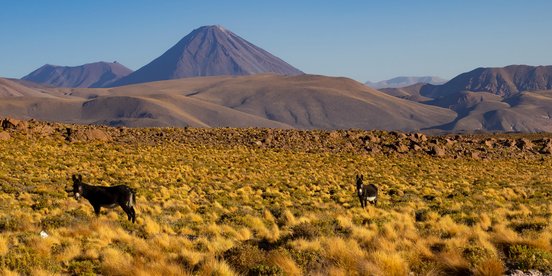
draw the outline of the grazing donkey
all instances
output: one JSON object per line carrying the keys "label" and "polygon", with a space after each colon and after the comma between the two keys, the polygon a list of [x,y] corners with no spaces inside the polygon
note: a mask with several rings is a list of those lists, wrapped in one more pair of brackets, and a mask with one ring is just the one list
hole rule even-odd
{"label": "grazing donkey", "polygon": [[124,210],[127,215],[128,219],[134,223],[135,221],[135,212],[134,208],[135,202],[135,191],[131,188],[125,185],[121,185],[108,187],[102,186],[95,186],[82,182],[82,175],[72,175],[73,185],[73,191],[75,199],[79,200],[81,196],[87,199],[93,207],[96,215],[99,216],[101,207],[114,208],[118,205]]}
{"label": "grazing donkey", "polygon": [[356,175],[356,184],[357,192],[362,208],[366,208],[368,202],[375,205],[377,204],[377,195],[378,191],[377,187],[373,184],[365,185],[363,183],[363,175]]}

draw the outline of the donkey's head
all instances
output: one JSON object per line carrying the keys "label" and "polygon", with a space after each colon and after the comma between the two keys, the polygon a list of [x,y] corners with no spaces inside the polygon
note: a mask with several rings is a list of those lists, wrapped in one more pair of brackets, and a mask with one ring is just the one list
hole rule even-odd
{"label": "donkey's head", "polygon": [[78,176],[76,175],[72,175],[73,185],[73,191],[75,199],[79,200],[82,195],[83,191],[83,188],[82,175],[79,174]]}
{"label": "donkey's head", "polygon": [[360,175],[357,174],[356,177],[356,187],[358,192],[360,193],[362,192],[363,182],[363,176],[362,174]]}

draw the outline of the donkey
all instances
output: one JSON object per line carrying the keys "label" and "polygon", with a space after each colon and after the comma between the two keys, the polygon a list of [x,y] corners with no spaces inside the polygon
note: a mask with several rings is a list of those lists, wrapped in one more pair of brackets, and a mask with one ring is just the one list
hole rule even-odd
{"label": "donkey", "polygon": [[364,178],[362,174],[360,176],[356,174],[356,184],[357,192],[362,208],[364,208],[367,206],[367,202],[369,202],[375,206],[377,203],[377,195],[378,191],[377,187],[373,184],[363,185],[363,180]]}
{"label": "donkey", "polygon": [[119,206],[124,210],[127,215],[129,221],[135,222],[136,217],[134,207],[136,201],[135,196],[135,190],[125,185],[121,185],[108,187],[102,186],[95,186],[82,182],[82,175],[72,175],[73,185],[73,191],[75,199],[80,200],[81,196],[87,199],[93,207],[96,216],[99,216],[101,207],[112,208]]}

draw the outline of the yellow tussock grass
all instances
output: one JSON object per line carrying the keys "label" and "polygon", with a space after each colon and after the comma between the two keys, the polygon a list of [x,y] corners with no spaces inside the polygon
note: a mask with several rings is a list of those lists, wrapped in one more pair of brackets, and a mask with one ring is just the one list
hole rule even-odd
{"label": "yellow tussock grass", "polygon": [[131,261],[131,257],[127,254],[125,254],[113,248],[107,248],[102,251],[100,259],[101,261],[101,269],[104,274],[109,275],[128,275],[132,268]]}
{"label": "yellow tussock grass", "polygon": [[486,213],[482,213],[479,217],[479,221],[478,225],[481,229],[486,231],[487,230],[492,226],[492,220],[490,216]]}
{"label": "yellow tussock grass", "polygon": [[244,241],[248,240],[252,238],[252,234],[250,230],[244,226],[237,231],[238,235],[238,240],[243,241]]}
{"label": "yellow tussock grass", "polygon": [[147,215],[144,219],[143,228],[146,233],[154,235],[155,234],[157,234],[161,232],[161,226],[155,221],[148,216]]}
{"label": "yellow tussock grass", "polygon": [[474,275],[477,276],[500,276],[504,275],[505,271],[505,267],[501,260],[497,258],[490,258],[488,259],[482,260],[475,268]]}
{"label": "yellow tussock grass", "polygon": [[208,251],[215,255],[218,255],[226,251],[234,246],[234,244],[232,240],[224,238],[219,236],[207,242]]}
{"label": "yellow tussock grass", "polygon": [[290,244],[294,249],[302,251],[311,251],[318,252],[322,250],[322,245],[320,240],[319,239],[311,240],[306,240],[301,238],[290,242]]}
{"label": "yellow tussock grass", "polygon": [[217,225],[215,223],[211,223],[204,229],[203,233],[207,235],[214,235],[212,236],[219,235],[221,232],[221,228]]}
{"label": "yellow tussock grass", "polygon": [[399,233],[397,233],[397,232],[391,224],[384,224],[380,229],[381,236],[386,239],[391,240],[395,240],[399,237]]}
{"label": "yellow tussock grass", "polygon": [[499,243],[510,244],[518,242],[520,239],[517,233],[503,224],[498,224],[494,226],[493,227],[492,237],[494,242]]}
{"label": "yellow tussock grass", "polygon": [[275,218],[270,211],[265,209],[263,215],[264,219],[272,223],[275,223]]}
{"label": "yellow tussock grass", "polygon": [[469,264],[468,262],[462,255],[458,250],[450,250],[452,251],[447,251],[439,254],[438,258],[443,267],[444,271],[453,271],[468,270],[469,268]]}
{"label": "yellow tussock grass", "polygon": [[354,225],[351,229],[351,237],[355,238],[357,240],[362,244],[366,245],[370,244],[373,240],[378,234],[377,231],[375,231],[365,227]]}
{"label": "yellow tussock grass", "polygon": [[218,260],[213,258],[209,258],[204,264],[201,268],[199,272],[199,275],[209,276],[213,275],[222,276],[230,276],[237,275],[237,273],[233,271],[231,267],[223,260]]}
{"label": "yellow tussock grass", "polygon": [[345,269],[340,267],[332,266],[328,268],[327,275],[336,276],[340,276],[355,275],[355,272],[353,271],[348,271]]}
{"label": "yellow tussock grass", "polygon": [[395,276],[404,275],[408,275],[409,270],[408,269],[408,265],[406,261],[397,253],[390,253],[382,251],[377,251],[372,253],[370,257],[375,265],[379,270],[383,272],[383,275]]}
{"label": "yellow tussock grass", "polygon": [[6,236],[2,235],[0,235],[0,256],[3,256],[7,254],[9,250],[9,242]]}
{"label": "yellow tussock grass", "polygon": [[132,275],[141,276],[158,275],[169,276],[192,275],[185,271],[181,266],[177,264],[169,263],[159,261],[157,262],[149,262],[146,266],[142,267],[135,267],[130,274]]}
{"label": "yellow tussock grass", "polygon": [[180,253],[180,256],[187,266],[192,267],[197,265],[204,260],[205,254],[205,253],[198,252],[191,249],[182,249]]}
{"label": "yellow tussock grass", "polygon": [[[80,245],[76,244],[71,244],[66,247],[57,255],[56,256],[56,260],[61,261],[67,261],[71,260],[80,255],[81,251]],[[99,255],[96,250],[95,254],[91,254],[93,258],[97,258]]]}
{"label": "yellow tussock grass", "polygon": [[18,273],[5,268],[0,271],[1,273],[1,275],[6,276],[19,276],[20,274]]}
{"label": "yellow tussock grass", "polygon": [[436,225],[436,229],[442,232],[448,233],[449,235],[454,236],[458,235],[461,233],[470,231],[468,227],[464,225],[458,224],[449,216],[444,216],[444,217],[439,220],[439,221],[435,223]]}
{"label": "yellow tussock grass", "polygon": [[329,238],[323,238],[322,240],[323,254],[335,264],[340,267],[349,270],[353,271],[358,270],[357,264],[364,259],[365,255],[364,251],[360,247],[356,241],[352,240],[346,240],[340,237],[333,237]]}
{"label": "yellow tussock grass", "polygon": [[298,223],[295,217],[291,211],[287,209],[283,212],[283,216],[284,220],[286,226],[293,226],[297,224]]}
{"label": "yellow tussock grass", "polygon": [[100,257],[100,253],[98,248],[88,248],[83,250],[82,257],[86,259],[99,259]]}
{"label": "yellow tussock grass", "polygon": [[51,276],[60,275],[62,274],[55,273],[39,268],[35,268],[31,271],[31,275],[36,276]]}
{"label": "yellow tussock grass", "polygon": [[274,265],[278,267],[283,271],[285,275],[302,275],[301,270],[297,265],[294,260],[289,257],[277,252],[278,253],[271,254],[269,257],[269,262]]}

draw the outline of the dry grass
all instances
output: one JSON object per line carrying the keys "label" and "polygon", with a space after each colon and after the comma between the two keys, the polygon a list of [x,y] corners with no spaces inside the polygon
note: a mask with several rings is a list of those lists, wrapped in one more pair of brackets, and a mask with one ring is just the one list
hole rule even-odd
{"label": "dry grass", "polygon": [[[531,156],[521,159],[507,156],[491,160],[433,158],[426,155],[368,155],[345,152],[312,152],[308,150],[259,148],[248,146],[227,146],[167,141],[158,143],[68,142],[47,137],[41,138],[15,134],[13,139],[0,142],[0,265],[3,275],[29,274],[42,275],[72,274],[141,275],[234,275],[238,274],[289,275],[313,274],[354,275],[433,275],[454,274],[499,275],[511,268],[549,270],[552,259],[552,207],[548,204],[552,185],[552,157]],[[105,210],[97,219],[86,199],[78,202],[64,193],[73,173],[82,173],[86,182],[105,185],[122,183],[137,189],[137,224],[129,223],[121,209]],[[354,176],[358,171],[380,187],[380,199],[377,207],[360,208],[354,189]],[[39,236],[42,229],[48,233],[47,239]]]}

